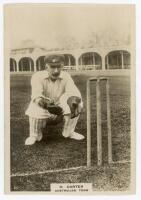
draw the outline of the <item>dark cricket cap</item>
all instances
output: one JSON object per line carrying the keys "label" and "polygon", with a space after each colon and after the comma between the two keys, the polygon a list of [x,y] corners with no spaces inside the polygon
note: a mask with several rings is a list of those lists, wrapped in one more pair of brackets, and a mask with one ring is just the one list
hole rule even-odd
{"label": "dark cricket cap", "polygon": [[45,56],[44,60],[46,65],[46,63],[47,63],[51,65],[58,65],[64,63],[65,58],[64,55],[58,54],[53,54]]}

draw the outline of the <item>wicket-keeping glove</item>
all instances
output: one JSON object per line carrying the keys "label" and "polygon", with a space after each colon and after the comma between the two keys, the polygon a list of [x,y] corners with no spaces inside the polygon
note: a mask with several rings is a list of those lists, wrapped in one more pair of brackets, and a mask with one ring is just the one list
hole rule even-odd
{"label": "wicket-keeping glove", "polygon": [[43,97],[39,97],[35,99],[34,102],[42,108],[47,110],[52,114],[58,115],[62,115],[63,113],[63,112],[62,108],[54,104],[54,102],[49,98]]}
{"label": "wicket-keeping glove", "polygon": [[69,105],[71,112],[71,118],[74,118],[78,116],[81,112],[82,108],[80,104],[81,102],[81,98],[80,98],[76,96],[72,96],[68,98],[67,103]]}

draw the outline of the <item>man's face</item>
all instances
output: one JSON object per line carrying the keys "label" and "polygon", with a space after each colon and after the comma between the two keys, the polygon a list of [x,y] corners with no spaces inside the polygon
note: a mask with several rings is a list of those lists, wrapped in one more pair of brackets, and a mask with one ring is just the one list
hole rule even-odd
{"label": "man's face", "polygon": [[49,77],[53,80],[56,80],[59,76],[63,67],[63,64],[46,64],[46,68],[49,73]]}

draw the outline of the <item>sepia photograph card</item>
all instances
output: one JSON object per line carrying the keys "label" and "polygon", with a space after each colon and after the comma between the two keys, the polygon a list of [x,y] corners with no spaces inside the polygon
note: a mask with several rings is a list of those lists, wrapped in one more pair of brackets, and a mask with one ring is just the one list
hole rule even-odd
{"label": "sepia photograph card", "polygon": [[13,4],[4,4],[4,58],[5,98],[5,137],[4,141],[5,155],[5,172],[4,176],[5,180],[5,194],[44,194],[67,195],[97,195],[135,194],[136,188],[136,155],[135,151],[136,147],[135,114],[135,71],[136,67],[135,58],[135,4],[94,4],[32,3]]}

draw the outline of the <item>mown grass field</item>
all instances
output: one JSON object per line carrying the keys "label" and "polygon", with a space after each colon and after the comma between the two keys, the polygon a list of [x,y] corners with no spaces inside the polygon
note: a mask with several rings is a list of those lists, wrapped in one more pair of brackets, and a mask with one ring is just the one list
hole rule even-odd
{"label": "mown grass field", "polygon": [[[11,191],[50,191],[50,183],[54,182],[59,183],[71,183],[84,182],[93,183],[93,191],[123,191],[128,190],[130,179],[130,163],[122,164],[115,164],[110,167],[107,163],[107,132],[106,107],[105,84],[104,82],[101,83],[102,99],[102,132],[103,154],[103,167],[97,167],[97,153],[96,146],[97,142],[96,135],[96,117],[95,86],[92,82],[91,89],[91,99],[92,103],[91,107],[92,117],[91,115],[92,123],[92,159],[93,169],[83,171],[81,170],[49,174],[39,175],[38,172],[52,169],[56,169],[80,166],[86,165],[86,138],[82,141],[77,141],[69,139],[64,139],[61,135],[61,124],[57,125],[56,127],[50,126],[44,131],[44,136],[42,141],[32,146],[25,146],[24,144],[25,140],[29,133],[28,117],[24,113],[29,103],[31,90],[30,85],[30,80],[31,76],[15,75],[11,75],[11,91],[10,95],[11,99],[11,108],[10,106],[11,115],[11,174],[36,172],[37,175],[22,177],[11,177]],[[110,89],[111,111],[113,157],[114,162],[115,161],[125,160],[130,161],[130,78],[125,76],[126,77],[110,77]],[[74,81],[80,90],[84,101],[84,109],[77,124],[76,131],[86,136],[86,81],[89,76],[84,74],[82,75],[78,74],[73,76]]]}

